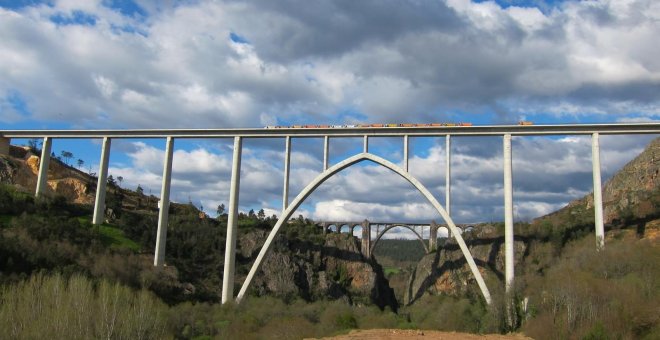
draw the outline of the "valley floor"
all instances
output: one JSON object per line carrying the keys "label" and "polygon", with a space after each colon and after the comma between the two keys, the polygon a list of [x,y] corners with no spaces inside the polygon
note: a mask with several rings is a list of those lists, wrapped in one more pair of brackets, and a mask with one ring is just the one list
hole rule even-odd
{"label": "valley floor", "polygon": [[331,337],[325,337],[321,339],[334,340],[349,340],[353,339],[368,340],[393,340],[397,339],[420,340],[525,340],[530,338],[520,334],[501,335],[497,334],[481,335],[465,333],[436,331],[428,330],[411,330],[389,329],[372,329],[368,330],[354,330],[347,334]]}

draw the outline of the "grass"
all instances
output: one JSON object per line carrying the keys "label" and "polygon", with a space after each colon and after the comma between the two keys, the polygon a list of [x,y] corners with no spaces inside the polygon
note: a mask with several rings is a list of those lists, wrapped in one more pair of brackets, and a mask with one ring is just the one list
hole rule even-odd
{"label": "grass", "polygon": [[384,273],[386,277],[390,275],[395,275],[399,273],[400,271],[400,269],[395,267],[388,267],[384,268]]}
{"label": "grass", "polygon": [[139,244],[125,236],[124,232],[120,229],[106,224],[101,224],[103,225],[98,226],[103,244],[112,248],[124,248],[129,249],[133,251],[138,251],[140,248]]}
{"label": "grass", "polygon": [[[138,252],[140,249],[140,245],[136,242],[126,237],[122,230],[113,226],[104,223],[98,227],[101,236],[101,240],[105,246],[112,248],[119,249],[123,248]],[[11,220],[16,216],[10,215],[0,215],[0,227],[10,226]],[[83,224],[91,223],[91,218],[88,216],[81,216],[77,218],[80,223]]]}
{"label": "grass", "polygon": [[[124,232],[120,229],[108,224],[104,223],[97,227],[101,236],[101,240],[105,246],[116,249],[120,248],[129,249],[133,251],[139,251],[140,247],[139,244],[125,236]],[[77,218],[81,224],[87,223],[91,223],[90,220],[91,220],[89,216],[82,216]]]}

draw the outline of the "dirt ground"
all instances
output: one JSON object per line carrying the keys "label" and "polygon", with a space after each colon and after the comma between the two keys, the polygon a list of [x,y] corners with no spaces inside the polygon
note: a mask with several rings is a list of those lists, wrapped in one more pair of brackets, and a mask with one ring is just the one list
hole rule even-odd
{"label": "dirt ground", "polygon": [[321,338],[328,340],[374,340],[378,339],[393,340],[403,339],[416,340],[457,340],[461,339],[472,340],[523,340],[532,339],[520,334],[501,335],[497,334],[485,335],[481,335],[465,333],[447,332],[423,330],[409,330],[387,329],[373,329],[369,330],[353,330],[348,334],[331,337]]}

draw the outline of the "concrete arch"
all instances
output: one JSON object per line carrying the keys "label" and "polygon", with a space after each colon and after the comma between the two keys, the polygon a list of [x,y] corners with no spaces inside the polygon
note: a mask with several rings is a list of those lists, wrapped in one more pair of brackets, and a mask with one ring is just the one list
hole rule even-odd
{"label": "concrete arch", "polygon": [[394,228],[399,227],[406,228],[412,231],[417,237],[417,238],[421,243],[424,248],[425,251],[428,255],[429,251],[428,245],[424,242],[424,241],[422,236],[415,230],[411,226],[403,225],[398,225],[394,224],[387,227],[381,231],[371,245],[370,250],[370,254],[373,254],[376,245],[385,233],[390,230]]}
{"label": "concrete arch", "polygon": [[327,169],[319,175],[302,190],[285,210],[271,231],[248,274],[236,298],[237,304],[241,301],[246,293],[257,271],[260,267],[264,258],[270,249],[274,238],[285,221],[288,221],[291,216],[304,200],[320,186],[324,182],[331,177],[342,170],[354,164],[364,160],[368,160],[385,167],[398,174],[405,179],[417,189],[430,202],[443,218],[452,231],[461,250],[474,276],[487,303],[491,304],[491,297],[488,289],[469,251],[456,226],[445,210],[429,191],[421,183],[402,168],[382,158],[369,153],[360,153],[344,160]]}

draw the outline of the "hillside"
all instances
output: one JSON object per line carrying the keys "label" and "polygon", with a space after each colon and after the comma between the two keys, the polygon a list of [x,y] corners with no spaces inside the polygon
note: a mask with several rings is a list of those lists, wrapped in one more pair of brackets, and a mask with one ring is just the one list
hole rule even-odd
{"label": "hillside", "polygon": [[[641,236],[645,235],[645,228],[646,224],[655,225],[654,221],[660,217],[660,138],[656,138],[647,146],[643,152],[627,164],[610,179],[605,184],[603,188],[603,215],[606,229],[624,227],[635,225]],[[546,226],[550,225],[554,228],[562,228],[568,225],[574,226],[593,223],[593,195],[590,194],[580,199],[573,201],[560,210],[536,219],[531,223],[535,226]]]}
{"label": "hillside", "polygon": [[[627,164],[604,185],[604,212],[607,231],[605,253],[596,255],[593,227],[593,200],[591,194],[570,203],[560,210],[534,220],[531,224],[517,223],[514,227],[516,232],[514,250],[516,270],[517,298],[531,305],[520,310],[518,324],[531,317],[529,310],[543,311],[546,297],[536,300],[552,278],[545,275],[566,275],[566,271],[582,272],[585,278],[594,276],[595,266],[619,266],[620,271],[609,276],[613,279],[622,273],[635,277],[641,275],[640,282],[647,284],[660,278],[660,259],[658,235],[660,231],[660,139],[654,139],[641,154]],[[476,285],[458,248],[450,239],[438,252],[425,255],[411,271],[403,303],[408,304],[435,296],[451,296],[458,297],[477,294]],[[503,286],[504,261],[503,224],[490,225],[482,225],[471,233],[464,235],[467,244],[489,287],[497,294]],[[552,326],[561,331],[589,332],[594,330],[580,328],[589,320],[589,327],[593,326],[593,315],[560,326],[551,322]],[[644,327],[657,327],[657,317],[644,320]],[[608,286],[607,279],[597,275],[591,281]],[[576,253],[580,253],[583,259],[582,268],[574,262]],[[614,260],[610,252],[617,254],[625,253],[626,259]],[[657,290],[655,294],[649,294],[644,297],[650,301],[658,301]],[[559,305],[555,306],[561,314],[564,298],[557,297]],[[643,270],[635,261],[642,261],[648,265]],[[580,289],[600,289],[595,287],[587,288],[589,284],[585,283]],[[609,259],[609,264],[600,263],[602,257]],[[616,294],[611,294],[613,301],[622,297]],[[650,328],[643,328],[636,334],[643,334]],[[597,305],[604,310],[615,307]],[[637,248],[639,253],[629,253]],[[588,294],[581,297],[587,300]],[[649,302],[639,304],[648,306]],[[617,326],[622,330],[627,327]]]}
{"label": "hillside", "polygon": [[[11,146],[11,156],[0,156],[0,185],[6,185],[1,189],[0,216],[8,228],[0,229],[2,236],[28,239],[6,249],[5,261],[0,261],[0,275],[28,274],[43,267],[53,270],[66,266],[74,266],[79,270],[151,289],[168,302],[176,302],[188,300],[218,302],[223,274],[226,214],[216,219],[210,218],[191,204],[171,204],[166,259],[167,267],[159,271],[151,266],[156,229],[157,199],[142,192],[122,188],[109,179],[104,224],[96,229],[89,224],[97,178],[53,158],[49,166],[48,187],[43,200],[34,200],[31,195],[35,187],[40,158],[30,148]],[[286,226],[278,237],[273,250],[255,279],[251,292],[259,296],[270,295],[289,300],[300,298],[310,301],[321,299],[341,300],[347,303],[365,303],[397,310],[397,303],[379,264],[361,257],[357,240],[347,235],[323,235],[310,221],[296,220]],[[240,214],[239,219],[237,270],[237,283],[242,282],[276,219]],[[85,232],[71,239],[58,233],[49,224],[61,224],[74,221]],[[63,242],[76,249],[67,255],[58,253],[53,244]],[[25,260],[20,255],[27,250],[35,255]],[[48,216],[61,216],[61,221],[49,220]],[[47,224],[37,231],[32,224]],[[13,262],[9,269],[1,263]]]}

